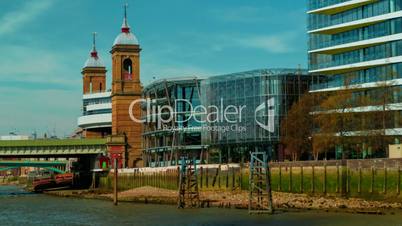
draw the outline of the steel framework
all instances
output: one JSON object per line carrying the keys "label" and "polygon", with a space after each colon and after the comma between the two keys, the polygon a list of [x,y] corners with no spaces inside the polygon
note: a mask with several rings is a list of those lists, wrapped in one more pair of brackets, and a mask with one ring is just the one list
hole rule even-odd
{"label": "steel framework", "polygon": [[272,196],[270,178],[270,171],[268,165],[268,161],[266,152],[251,152],[250,164],[249,187],[249,214],[257,213],[255,214],[268,213],[273,213]]}
{"label": "steel framework", "polygon": [[181,158],[180,178],[179,185],[179,189],[178,208],[198,208],[200,203],[199,198],[199,192],[198,188],[197,175],[196,160],[195,158],[188,160],[184,157]]}

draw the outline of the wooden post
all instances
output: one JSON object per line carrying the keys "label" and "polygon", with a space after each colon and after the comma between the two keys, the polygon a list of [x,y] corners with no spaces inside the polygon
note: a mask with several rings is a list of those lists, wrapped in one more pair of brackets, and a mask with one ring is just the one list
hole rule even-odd
{"label": "wooden post", "polygon": [[340,179],[339,164],[337,161],[336,166],[336,192],[339,193],[340,189],[340,182],[339,184]]}
{"label": "wooden post", "polygon": [[292,186],[293,188],[292,184],[293,180],[292,182],[292,165],[290,165],[289,170],[289,186],[288,191],[291,192],[292,192]]}
{"label": "wooden post", "polygon": [[92,189],[95,189],[96,187],[96,173],[97,172],[93,171],[92,176]]}
{"label": "wooden post", "polygon": [[311,192],[314,193],[315,191],[315,167],[313,164],[312,169],[312,177],[311,188]]}
{"label": "wooden post", "polygon": [[203,167],[200,167],[200,187],[202,190],[203,182]]}
{"label": "wooden post", "polygon": [[208,176],[209,178],[208,173],[208,168],[206,168],[205,175],[206,178],[205,179],[206,188],[208,188],[209,180]]}
{"label": "wooden post", "polygon": [[362,177],[362,170],[361,163],[359,160],[358,173],[358,191],[359,195],[361,193]]}
{"label": "wooden post", "polygon": [[226,174],[226,189],[228,189],[229,185],[229,166],[228,166]]}
{"label": "wooden post", "polygon": [[373,193],[374,191],[374,184],[375,180],[374,178],[375,174],[375,170],[374,166],[371,166],[371,180],[370,189],[370,193]]}
{"label": "wooden post", "polygon": [[176,182],[177,188],[179,188],[180,178],[180,167],[177,167],[176,176]]}
{"label": "wooden post", "polygon": [[324,168],[323,183],[323,193],[326,194],[327,192],[327,164],[325,160],[324,164]]}
{"label": "wooden post", "polygon": [[400,164],[398,160],[397,164],[397,168],[396,166],[397,170],[397,195],[401,194],[400,193]]}
{"label": "wooden post", "polygon": [[279,166],[279,176],[278,187],[278,191],[281,192],[282,188],[282,169],[280,164]]}
{"label": "wooden post", "polygon": [[236,186],[235,185],[235,171],[234,167],[230,168],[232,169],[232,190],[234,190]]}
{"label": "wooden post", "polygon": [[114,192],[113,199],[114,205],[118,205],[118,187],[117,189],[118,183],[118,166],[117,168],[118,163],[117,158],[114,158]]}
{"label": "wooden post", "polygon": [[386,194],[387,192],[387,172],[386,163],[384,160],[384,165],[383,167],[384,171],[383,186],[383,193]]}
{"label": "wooden post", "polygon": [[218,188],[221,188],[221,171],[222,173],[221,169],[221,165],[219,165],[219,168],[217,170],[218,174],[217,175],[218,179],[217,177],[218,181]]}
{"label": "wooden post", "polygon": [[301,165],[300,168],[300,193],[303,193],[304,189],[303,173],[303,165]]}
{"label": "wooden post", "polygon": [[350,175],[349,168],[347,165],[346,170],[346,194],[349,194],[350,190],[350,177],[349,179]]}

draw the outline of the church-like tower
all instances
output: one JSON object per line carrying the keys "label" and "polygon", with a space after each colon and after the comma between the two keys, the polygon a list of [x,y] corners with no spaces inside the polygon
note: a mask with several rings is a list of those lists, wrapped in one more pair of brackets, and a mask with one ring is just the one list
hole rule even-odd
{"label": "church-like tower", "polygon": [[[93,33],[93,45],[92,49],[90,53],[90,57],[86,60],[85,64],[82,70],[83,82],[83,95],[105,92],[106,88],[106,69],[104,64],[100,58],[99,59],[98,53],[96,49],[96,41],[95,39],[96,33]],[[83,136],[86,138],[99,138],[104,137],[110,133],[110,131],[104,128],[92,127],[87,127],[89,128],[83,127]],[[85,112],[87,106],[83,106]]]}
{"label": "church-like tower", "polygon": [[96,33],[94,33],[93,36],[93,45],[92,49],[90,53],[90,56],[85,63],[85,64],[82,70],[83,80],[83,94],[89,94],[93,93],[104,92],[105,91],[106,81],[106,69],[104,64],[100,58],[99,59],[98,53],[96,49],[95,37]]}
{"label": "church-like tower", "polygon": [[[141,136],[142,130],[142,124],[135,122],[130,118],[129,109],[130,105],[133,101],[141,98],[142,87],[140,81],[140,46],[136,37],[130,30],[127,19],[127,6],[125,6],[123,23],[121,29],[121,33],[116,37],[111,51],[112,57],[112,135],[124,135],[126,138],[126,152],[123,157],[123,162],[128,167],[142,167],[142,161]],[[133,116],[138,119],[140,119],[141,115],[140,105],[136,104],[132,110]]]}

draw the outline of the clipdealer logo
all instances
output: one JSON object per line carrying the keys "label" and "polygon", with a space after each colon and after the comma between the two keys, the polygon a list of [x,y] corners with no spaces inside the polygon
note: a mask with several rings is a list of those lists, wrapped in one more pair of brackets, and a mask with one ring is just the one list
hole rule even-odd
{"label": "clipdealer logo", "polygon": [[[191,102],[186,99],[175,99],[173,107],[169,105],[160,105],[156,104],[156,100],[147,98],[134,100],[129,107],[129,115],[132,121],[139,123],[157,123],[157,129],[166,129],[166,124],[171,123],[174,118],[176,123],[184,123],[193,120],[201,124],[210,123],[218,124],[221,123],[231,124],[231,126],[213,126],[203,125],[202,128],[211,131],[222,131],[226,132],[231,130],[239,132],[246,132],[246,127],[242,128],[239,124],[243,123],[246,105],[242,105],[238,106],[234,105],[225,105],[222,97],[219,105],[212,105],[206,106],[200,105],[194,106]],[[274,125],[275,119],[275,98],[271,98],[256,107],[254,114],[254,120],[260,127],[272,133],[276,130]],[[145,117],[137,118],[134,114],[134,110],[136,105],[146,109]],[[179,105],[181,109],[186,109],[185,113],[176,111],[174,109],[179,109]],[[266,119],[265,122],[260,121],[261,118]],[[187,117],[178,117],[181,116],[185,115]],[[223,128],[216,128],[218,127],[225,127]]]}
{"label": "clipdealer logo", "polygon": [[[275,99],[272,97],[265,102],[259,105],[255,110],[254,117],[257,124],[262,128],[272,133],[276,132],[275,131],[275,105]],[[263,122],[259,121],[259,119],[258,114],[262,114],[264,117],[261,118],[268,118],[267,122]]]}

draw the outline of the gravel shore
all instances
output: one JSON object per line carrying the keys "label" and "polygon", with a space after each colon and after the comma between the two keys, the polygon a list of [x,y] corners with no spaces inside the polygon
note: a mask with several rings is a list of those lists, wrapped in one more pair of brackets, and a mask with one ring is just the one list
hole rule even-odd
{"label": "gravel shore", "polygon": [[[398,202],[368,201],[363,199],[353,198],[329,197],[321,197],[311,196],[304,194],[293,194],[289,193],[273,192],[273,200],[275,208],[284,210],[288,209],[299,210],[313,210],[336,211],[368,213],[372,213],[377,214],[387,210],[402,210],[402,203]],[[175,205],[177,202],[177,191],[150,187],[141,187],[121,192],[119,192],[119,201],[128,202],[150,203],[163,204],[171,204]],[[200,192],[201,207],[210,207],[237,208],[244,209],[248,208],[248,191],[219,191],[204,191]],[[57,191],[48,191],[47,194],[68,197],[92,198],[97,199],[112,200],[112,194],[94,190],[59,190]]]}

